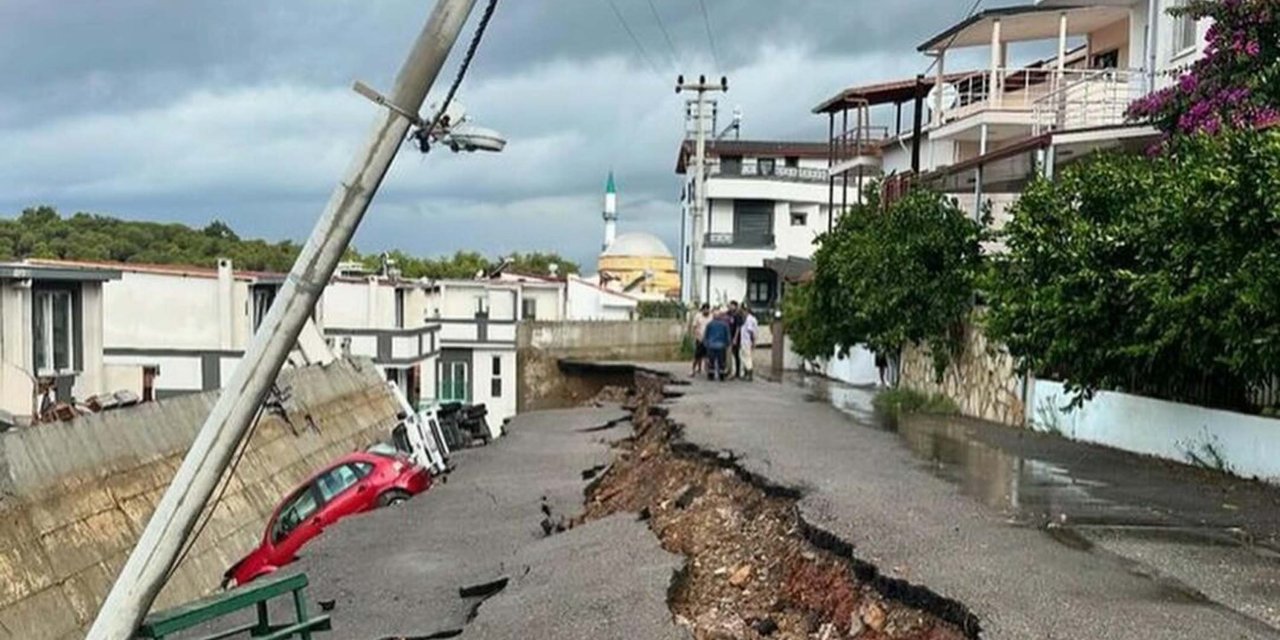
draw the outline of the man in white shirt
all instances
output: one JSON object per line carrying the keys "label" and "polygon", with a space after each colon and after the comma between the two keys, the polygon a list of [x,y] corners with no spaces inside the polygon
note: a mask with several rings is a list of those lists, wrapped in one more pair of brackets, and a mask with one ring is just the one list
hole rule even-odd
{"label": "man in white shirt", "polygon": [[712,319],[710,304],[703,303],[699,312],[694,316],[691,329],[695,343],[695,352],[690,375],[695,377],[703,368],[703,362],[707,357],[707,350],[703,340],[706,328]]}
{"label": "man in white shirt", "polygon": [[743,304],[742,309],[743,316],[742,325],[739,331],[740,358],[744,369],[746,380],[750,381],[753,377],[753,350],[757,340],[759,325],[755,316],[747,306]]}

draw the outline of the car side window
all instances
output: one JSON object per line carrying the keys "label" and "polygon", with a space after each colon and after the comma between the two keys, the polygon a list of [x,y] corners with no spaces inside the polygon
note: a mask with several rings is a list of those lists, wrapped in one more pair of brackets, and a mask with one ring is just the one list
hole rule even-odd
{"label": "car side window", "polygon": [[277,543],[284,538],[309,517],[317,511],[318,505],[312,486],[308,486],[300,493],[292,497],[281,511],[273,528],[272,540]]}
{"label": "car side window", "polygon": [[352,465],[358,477],[363,478],[368,476],[374,468],[373,464],[366,462],[354,462]]}
{"label": "car side window", "polygon": [[328,502],[357,483],[360,477],[349,463],[334,468],[319,477],[316,483],[323,501]]}

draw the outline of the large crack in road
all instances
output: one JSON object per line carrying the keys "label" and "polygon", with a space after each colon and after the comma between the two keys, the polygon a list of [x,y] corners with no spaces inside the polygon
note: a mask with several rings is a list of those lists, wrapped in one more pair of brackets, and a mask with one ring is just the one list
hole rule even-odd
{"label": "large crack in road", "polygon": [[917,585],[883,576],[874,565],[856,559],[851,544],[804,521],[796,504],[802,495],[799,490],[774,484],[739,467],[730,453],[703,450],[680,439],[680,426],[669,420],[660,404],[667,379],[640,372],[629,406],[635,433],[614,444],[615,456],[609,467],[586,488],[584,512],[573,521],[577,525],[627,511],[646,521],[665,549],[686,557],[684,567],[673,579],[667,598],[675,620],[691,630],[695,638],[836,638],[930,640],[977,638],[981,630],[976,616],[962,604]]}

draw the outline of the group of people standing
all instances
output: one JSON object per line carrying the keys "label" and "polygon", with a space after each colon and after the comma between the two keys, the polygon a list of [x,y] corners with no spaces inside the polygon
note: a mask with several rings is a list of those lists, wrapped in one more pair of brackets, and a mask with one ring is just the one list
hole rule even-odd
{"label": "group of people standing", "polygon": [[705,302],[693,319],[692,330],[695,341],[695,353],[690,375],[695,376],[704,371],[709,379],[720,381],[730,378],[744,378],[751,381],[753,374],[753,363],[752,354],[758,338],[759,326],[757,319],[746,305],[739,306],[736,301],[731,301],[726,309],[713,309]]}

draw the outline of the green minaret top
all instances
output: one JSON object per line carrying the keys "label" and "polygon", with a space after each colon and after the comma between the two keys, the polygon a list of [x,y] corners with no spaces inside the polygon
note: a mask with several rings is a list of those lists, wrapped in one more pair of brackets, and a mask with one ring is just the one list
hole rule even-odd
{"label": "green minaret top", "polygon": [[612,170],[609,171],[606,188],[606,193],[612,194],[616,194],[616,190],[615,186],[614,177]]}

